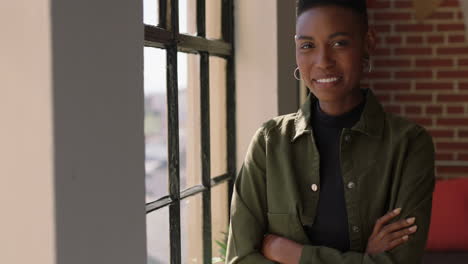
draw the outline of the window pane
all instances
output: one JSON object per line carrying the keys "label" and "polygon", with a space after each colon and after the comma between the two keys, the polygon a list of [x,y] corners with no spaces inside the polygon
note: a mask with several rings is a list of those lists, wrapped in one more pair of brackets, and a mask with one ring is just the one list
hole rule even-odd
{"label": "window pane", "polygon": [[207,38],[217,39],[221,39],[222,37],[221,28],[222,30],[222,21],[221,19],[222,15],[221,4],[221,0],[206,0],[206,34]]}
{"label": "window pane", "polygon": [[192,0],[179,0],[179,32],[185,34],[196,35],[197,31],[196,16],[196,1]]}
{"label": "window pane", "polygon": [[158,6],[158,0],[144,0],[143,3],[143,7],[144,15],[143,20],[144,18],[144,24],[156,26],[158,23],[158,17],[159,13]]}
{"label": "window pane", "polygon": [[187,198],[181,201],[181,241],[182,263],[203,263],[203,257],[202,214],[202,194],[198,194]]}
{"label": "window pane", "polygon": [[145,150],[146,188],[146,202],[150,202],[168,194],[168,169],[167,146],[168,137],[167,134],[167,114],[166,91],[166,53],[164,50],[150,47],[144,47],[144,83],[145,105],[145,140],[146,146]]}
{"label": "window pane", "polygon": [[187,188],[201,183],[201,160],[200,119],[200,82],[199,55],[190,54],[178,52],[178,69],[179,99],[179,135],[180,157],[180,189],[183,190]]}
{"label": "window pane", "polygon": [[147,227],[147,247],[148,255],[147,264],[151,264],[170,263],[170,247],[169,224],[169,207],[164,207],[150,213],[146,215]]}
{"label": "window pane", "polygon": [[212,220],[212,247],[213,257],[224,257],[225,253],[222,245],[226,245],[226,236],[225,234],[228,230],[228,186],[227,182],[218,185],[212,188],[211,200]]}
{"label": "window pane", "polygon": [[226,60],[218,57],[210,57],[210,123],[211,121],[210,130],[211,167],[211,177],[219,176],[227,172],[227,128],[226,117],[227,113],[226,102],[226,67],[227,63]]}

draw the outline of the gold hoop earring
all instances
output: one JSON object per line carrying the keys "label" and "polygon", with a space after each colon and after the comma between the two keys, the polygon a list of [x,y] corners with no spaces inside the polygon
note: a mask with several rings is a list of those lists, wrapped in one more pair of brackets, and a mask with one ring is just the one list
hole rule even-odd
{"label": "gold hoop earring", "polygon": [[372,61],[370,59],[369,57],[369,59],[365,59],[364,62],[365,65],[364,66],[365,71],[367,71],[369,73],[373,72],[372,71]]}
{"label": "gold hoop earring", "polygon": [[294,74],[293,74],[296,80],[300,81],[301,80],[299,75],[299,78],[297,75],[298,70],[300,75],[299,67],[298,67],[294,70]]}

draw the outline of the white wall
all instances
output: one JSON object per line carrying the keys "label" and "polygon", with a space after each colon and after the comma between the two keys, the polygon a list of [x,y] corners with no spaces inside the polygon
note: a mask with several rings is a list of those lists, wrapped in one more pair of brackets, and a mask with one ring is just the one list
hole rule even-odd
{"label": "white wall", "polygon": [[0,12],[0,22],[2,26],[2,39],[0,43],[0,118],[2,126],[0,131],[0,206],[2,214],[0,218],[0,263],[73,264],[111,263],[115,264],[146,263],[143,107],[143,33],[141,1],[41,0],[30,1],[16,0],[3,3]]}
{"label": "white wall", "polygon": [[54,237],[53,178],[52,115],[51,56],[49,0],[16,0],[2,2],[0,10],[1,37],[0,46],[0,118],[1,122],[0,135],[0,206],[1,210],[0,223],[0,263],[13,263],[17,264],[28,263],[55,263]]}
{"label": "white wall", "polygon": [[235,1],[235,32],[236,96],[237,159],[238,169],[243,161],[247,147],[255,131],[266,121],[273,117],[278,115],[277,54],[277,36],[276,1]]}
{"label": "white wall", "polygon": [[299,94],[297,84],[294,78],[293,73],[296,66],[294,37],[295,31],[295,1],[248,1],[235,1],[235,34],[236,94],[237,160],[237,166],[239,170],[249,143],[255,131],[266,121],[273,117],[297,111],[299,104]]}
{"label": "white wall", "polygon": [[84,0],[53,0],[52,11],[53,68],[56,190],[57,242],[58,263],[75,264],[113,264],[146,263],[144,162],[143,99],[143,42],[142,1]]}

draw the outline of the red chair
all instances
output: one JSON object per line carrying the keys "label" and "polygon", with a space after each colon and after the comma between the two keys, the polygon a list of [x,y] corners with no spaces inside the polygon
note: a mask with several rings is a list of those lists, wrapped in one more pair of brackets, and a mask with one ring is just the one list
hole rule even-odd
{"label": "red chair", "polygon": [[468,178],[459,178],[461,179],[439,180],[436,183],[435,190],[433,196],[433,204],[431,222],[426,250],[427,251],[423,262],[425,264],[440,263],[449,264],[468,263]]}

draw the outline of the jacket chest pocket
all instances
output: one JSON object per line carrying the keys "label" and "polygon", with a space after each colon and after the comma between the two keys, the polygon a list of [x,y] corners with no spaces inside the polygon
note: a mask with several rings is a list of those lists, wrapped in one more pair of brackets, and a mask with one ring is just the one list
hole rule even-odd
{"label": "jacket chest pocket", "polygon": [[274,234],[281,236],[288,237],[289,237],[291,233],[291,229],[290,228],[293,224],[292,219],[293,221],[293,219],[290,214],[276,213],[269,213],[267,214],[268,220],[268,232]]}

